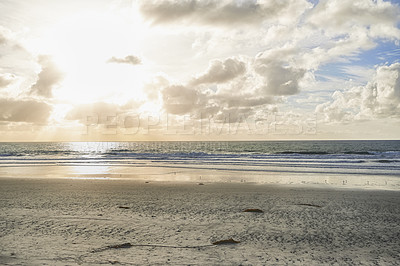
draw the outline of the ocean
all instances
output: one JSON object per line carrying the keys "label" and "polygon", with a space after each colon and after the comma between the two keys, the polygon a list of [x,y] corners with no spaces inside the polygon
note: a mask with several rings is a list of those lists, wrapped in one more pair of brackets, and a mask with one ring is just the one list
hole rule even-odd
{"label": "ocean", "polygon": [[[195,175],[204,176],[209,181],[222,181],[294,183],[306,183],[369,185],[388,186],[393,189],[400,188],[400,140],[394,140],[352,141],[256,141],[214,142],[60,142],[38,143],[0,143],[0,176],[6,177],[10,176],[29,177],[37,172],[44,173],[44,171],[36,171],[38,167],[45,167],[55,166],[59,168],[73,166],[73,172],[69,168],[68,176],[90,177],[95,174],[99,178],[103,172],[105,177],[129,177],[127,169],[122,172],[114,170],[123,167],[135,172],[151,167],[175,169],[174,173],[182,169],[186,172],[191,169],[197,171]],[[17,170],[24,166],[24,171]],[[149,176],[156,173],[147,172]],[[47,177],[51,177],[49,173],[45,173]],[[175,175],[174,180],[180,179]],[[235,176],[234,180],[228,177]]]}

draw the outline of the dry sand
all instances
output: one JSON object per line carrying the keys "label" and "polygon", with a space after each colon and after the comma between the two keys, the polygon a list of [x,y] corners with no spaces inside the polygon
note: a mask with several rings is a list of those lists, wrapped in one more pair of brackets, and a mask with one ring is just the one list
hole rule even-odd
{"label": "dry sand", "polygon": [[[145,264],[198,265],[247,265],[296,264],[309,265],[332,264],[366,264],[395,265],[400,263],[400,191],[340,189],[283,185],[266,185],[242,183],[207,183],[203,185],[193,182],[149,182],[129,180],[44,179],[0,178],[0,265],[95,265],[102,264],[141,265]],[[231,238],[241,243],[212,246],[212,242]],[[262,210],[263,212],[242,212],[248,208]]]}

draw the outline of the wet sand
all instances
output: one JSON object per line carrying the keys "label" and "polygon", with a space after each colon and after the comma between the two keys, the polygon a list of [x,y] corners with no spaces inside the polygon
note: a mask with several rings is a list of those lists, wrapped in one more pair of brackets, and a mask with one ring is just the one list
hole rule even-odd
{"label": "wet sand", "polygon": [[[361,189],[349,188],[345,189],[316,186],[260,184],[238,182],[234,183],[186,182],[172,181],[166,182],[120,179],[106,179],[0,178],[0,265],[88,265],[109,264],[134,265],[145,264],[198,265],[232,265],[293,264],[310,265],[333,264],[362,264],[395,265],[400,263],[400,191]],[[211,243],[231,238],[239,243],[216,245]],[[258,209],[264,212],[242,212],[246,209]]]}

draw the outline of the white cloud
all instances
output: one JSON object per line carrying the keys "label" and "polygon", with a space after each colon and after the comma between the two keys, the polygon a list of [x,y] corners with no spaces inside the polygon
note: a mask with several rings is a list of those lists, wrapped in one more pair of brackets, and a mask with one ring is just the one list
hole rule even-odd
{"label": "white cloud", "polygon": [[234,58],[229,58],[223,61],[219,60],[215,60],[211,61],[209,67],[206,72],[196,77],[190,84],[196,85],[204,83],[223,83],[233,79],[245,73],[246,69],[246,65],[244,62]]}
{"label": "white cloud", "polygon": [[[0,26],[0,46],[2,50],[2,51],[6,51],[2,49],[10,48],[9,49],[15,48],[17,45],[14,39],[13,33],[8,29],[4,27]],[[0,56],[1,57],[5,54],[1,53]]]}
{"label": "white cloud", "polygon": [[311,12],[307,20],[310,24],[317,28],[321,28],[333,35],[348,34],[351,29],[360,30],[356,28],[364,28],[372,37],[399,38],[400,34],[397,24],[400,18],[400,10],[398,6],[381,0],[376,1],[368,0],[342,1],[338,0],[321,0]]}
{"label": "white cloud", "polygon": [[400,20],[400,7],[387,1],[357,0],[355,1],[321,0],[305,17],[304,23],[299,31],[297,28],[295,32],[301,32],[303,36],[296,34],[296,39],[300,44],[309,39],[315,39],[314,44],[309,43],[310,49],[303,49],[299,63],[305,68],[316,70],[319,66],[333,61],[350,62],[356,59],[362,52],[373,48],[377,46],[377,41],[388,40],[395,41],[400,39],[400,31],[398,27]]}
{"label": "white cloud", "polygon": [[181,22],[197,24],[220,25],[231,27],[238,25],[258,25],[267,20],[275,23],[286,24],[292,23],[297,20],[304,10],[311,7],[311,4],[303,0],[294,0],[254,1],[248,0],[242,1],[212,0],[208,1],[190,0],[185,0],[181,1],[175,0],[164,1],[156,0],[146,0],[140,2],[140,11],[144,16],[155,24],[159,24],[177,22]]}
{"label": "white cloud", "polygon": [[355,32],[349,37],[345,37],[338,40],[334,40],[330,41],[325,45],[314,48],[307,52],[303,53],[300,63],[302,65],[306,68],[316,70],[323,64],[336,61],[339,62],[349,63],[351,59],[355,59],[360,54],[362,50],[367,50],[375,47],[374,42],[364,34]]}
{"label": "white cloud", "polygon": [[400,63],[395,63],[388,66],[382,66],[378,67],[372,80],[365,86],[354,87],[344,92],[337,91],[332,95],[333,100],[317,106],[316,111],[324,114],[326,122],[347,122],[355,120],[364,120],[380,118],[400,118]]}
{"label": "white cloud", "polygon": [[17,79],[22,76],[25,78],[33,78],[37,75],[34,71],[36,68],[36,63],[34,58],[24,47],[18,37],[17,33],[10,30],[4,27],[0,26],[0,66],[1,72],[10,73]]}

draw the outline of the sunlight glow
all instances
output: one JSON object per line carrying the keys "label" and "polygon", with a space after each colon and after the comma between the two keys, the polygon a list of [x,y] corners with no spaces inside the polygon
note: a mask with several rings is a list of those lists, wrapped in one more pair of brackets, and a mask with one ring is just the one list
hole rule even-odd
{"label": "sunlight glow", "polygon": [[113,57],[121,58],[132,54],[139,57],[136,41],[143,34],[138,19],[129,20],[124,17],[112,12],[98,13],[83,12],[69,17],[56,24],[48,31],[47,38],[42,38],[42,44],[37,44],[46,47],[47,54],[51,55],[55,63],[65,75],[61,87],[54,91],[55,98],[66,102],[81,103],[89,103],[101,101],[123,104],[128,99],[143,100],[144,96],[142,89],[145,79],[149,76],[141,64],[136,65],[112,63],[106,62]]}

